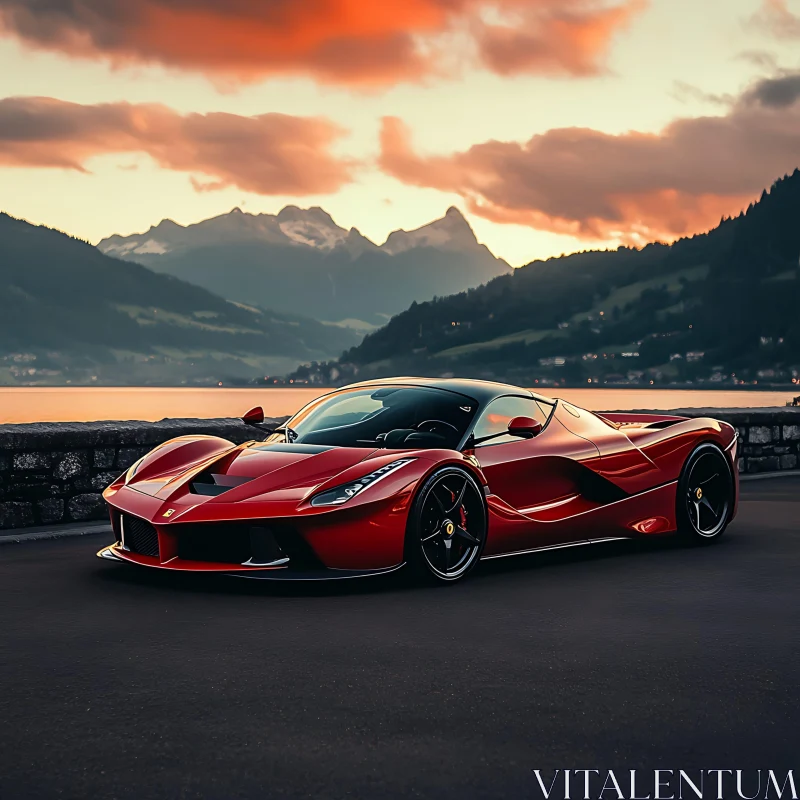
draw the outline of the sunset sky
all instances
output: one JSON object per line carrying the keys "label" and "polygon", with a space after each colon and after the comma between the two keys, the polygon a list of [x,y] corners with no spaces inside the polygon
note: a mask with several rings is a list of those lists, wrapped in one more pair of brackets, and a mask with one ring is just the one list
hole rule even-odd
{"label": "sunset sky", "polygon": [[574,250],[672,238],[712,227],[723,214],[735,214],[774,179],[800,165],[800,0],[226,0],[0,0],[0,210],[89,239],[144,230],[166,217],[187,224],[238,207],[251,212],[276,212],[286,204],[323,206],[344,227],[354,226],[380,244],[392,229],[418,227],[456,205],[465,212],[481,241],[514,265]]}

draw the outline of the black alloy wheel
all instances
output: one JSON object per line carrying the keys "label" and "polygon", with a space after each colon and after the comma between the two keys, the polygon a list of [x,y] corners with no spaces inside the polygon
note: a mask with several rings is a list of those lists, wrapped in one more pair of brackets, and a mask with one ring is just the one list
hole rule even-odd
{"label": "black alloy wheel", "polygon": [[486,541],[487,515],[483,491],[471,474],[462,468],[454,466],[439,469],[428,478],[418,492],[411,509],[406,537],[406,559],[416,576],[451,583],[464,578],[478,562]]}
{"label": "black alloy wheel", "polygon": [[707,443],[695,448],[684,466],[678,486],[677,512],[680,531],[694,541],[708,542],[719,538],[729,522],[735,499],[733,474],[728,460],[723,452],[715,444]]}

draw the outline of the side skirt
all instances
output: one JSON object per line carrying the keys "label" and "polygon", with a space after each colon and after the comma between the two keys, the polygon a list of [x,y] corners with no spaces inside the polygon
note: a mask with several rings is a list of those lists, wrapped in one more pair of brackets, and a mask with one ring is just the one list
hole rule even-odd
{"label": "side skirt", "polygon": [[495,554],[482,557],[481,561],[517,556],[540,552],[563,549],[616,541],[625,541],[630,540],[635,537],[608,537],[589,540],[579,541],[533,548],[506,553]]}

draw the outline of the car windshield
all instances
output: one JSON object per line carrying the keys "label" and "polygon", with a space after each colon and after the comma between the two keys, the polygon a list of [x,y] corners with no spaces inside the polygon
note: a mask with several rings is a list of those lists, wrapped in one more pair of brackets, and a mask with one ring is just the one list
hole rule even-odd
{"label": "car windshield", "polygon": [[307,406],[286,423],[284,440],[296,443],[350,447],[382,447],[391,449],[412,448],[457,448],[475,415],[478,404],[474,399],[454,392],[435,388],[406,386],[373,387],[344,390],[318,399]]}

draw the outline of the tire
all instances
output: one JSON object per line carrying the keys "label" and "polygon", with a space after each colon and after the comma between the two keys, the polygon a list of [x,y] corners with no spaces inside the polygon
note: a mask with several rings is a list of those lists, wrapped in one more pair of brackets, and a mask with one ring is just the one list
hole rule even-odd
{"label": "tire", "polygon": [[699,445],[691,454],[684,465],[678,484],[676,515],[679,533],[689,541],[702,544],[709,543],[720,538],[727,526],[732,514],[735,500],[734,479],[729,461],[720,448],[711,442]]}
{"label": "tire", "polygon": [[486,542],[488,514],[482,489],[469,472],[458,466],[441,467],[430,475],[419,488],[410,510],[406,533],[405,556],[413,577],[429,583],[454,583],[466,577],[478,563]]}

